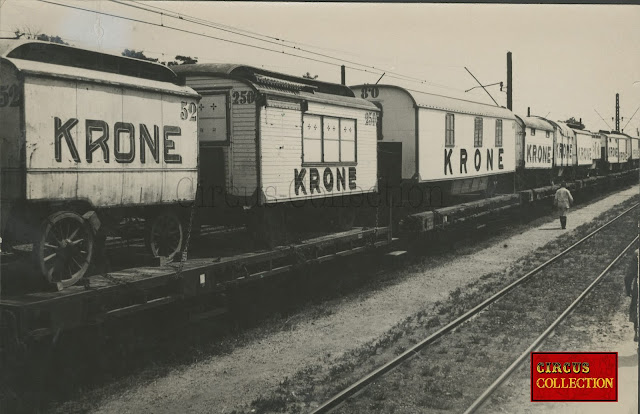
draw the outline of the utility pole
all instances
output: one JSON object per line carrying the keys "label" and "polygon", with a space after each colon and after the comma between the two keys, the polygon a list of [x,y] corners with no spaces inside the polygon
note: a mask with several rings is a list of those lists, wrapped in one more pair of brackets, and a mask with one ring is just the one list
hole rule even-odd
{"label": "utility pole", "polygon": [[507,56],[507,109],[512,110],[513,108],[512,101],[513,95],[512,72],[512,53],[508,51]]}
{"label": "utility pole", "polygon": [[341,65],[341,83],[342,85],[346,85],[346,74],[345,65]]}
{"label": "utility pole", "polygon": [[616,97],[615,116],[615,127],[616,132],[620,132],[620,123],[619,108],[620,110],[619,101],[619,93],[616,93]]}

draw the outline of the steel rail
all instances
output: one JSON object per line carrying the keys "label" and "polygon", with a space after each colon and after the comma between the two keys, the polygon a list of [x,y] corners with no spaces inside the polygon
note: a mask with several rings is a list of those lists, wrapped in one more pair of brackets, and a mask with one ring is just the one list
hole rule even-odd
{"label": "steel rail", "polygon": [[332,397],[313,410],[310,414],[317,414],[326,413],[340,404],[373,381],[414,355],[420,350],[426,346],[431,344],[444,335],[448,333],[472,317],[516,287],[593,236],[628,213],[639,205],[640,203],[637,203],[632,206],[620,214],[564,250],[499,291],[432,334],[397,357],[378,368]]}
{"label": "steel rail", "polygon": [[577,306],[586,296],[604,277],[609,271],[619,260],[638,240],[640,236],[636,236],[627,246],[573,302],[565,310],[515,361],[471,404],[464,414],[470,414],[475,412],[486,400],[517,368],[528,356],[538,348],[547,337]]}

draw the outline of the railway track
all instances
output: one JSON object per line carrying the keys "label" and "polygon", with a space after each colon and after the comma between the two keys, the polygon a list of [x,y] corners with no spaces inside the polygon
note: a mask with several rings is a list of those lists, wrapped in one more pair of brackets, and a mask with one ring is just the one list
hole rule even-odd
{"label": "railway track", "polygon": [[[572,251],[601,232],[626,215],[638,208],[639,202],[632,206],[548,260],[538,266],[452,321],[402,353],[393,359],[347,387],[314,409],[311,414],[327,413],[332,411],[350,398],[364,389],[370,384],[383,377],[389,372],[411,358],[426,347],[433,344],[445,335],[453,331],[464,323],[482,312],[517,287],[521,285],[546,268],[555,263]],[[637,241],[637,237],[627,247],[603,272],[575,301],[581,300],[631,246]],[[507,378],[509,373],[496,384],[492,384],[495,388]],[[571,310],[563,312],[561,316],[563,319]],[[478,403],[481,404],[488,395]],[[529,351],[523,354],[525,358]],[[572,303],[571,309],[576,306]],[[519,364],[514,361],[515,367]],[[545,331],[546,335],[550,332]]]}
{"label": "railway track", "polygon": [[563,312],[541,335],[537,337],[529,347],[489,386],[468,408],[464,413],[467,414],[475,413],[498,388],[506,379],[510,377],[517,368],[524,362],[531,352],[537,351],[540,346],[547,337],[554,331],[556,327],[570,315],[573,311],[595,287],[611,269],[631,248],[637,244],[640,236],[636,236],[622,251],[594,280]]}

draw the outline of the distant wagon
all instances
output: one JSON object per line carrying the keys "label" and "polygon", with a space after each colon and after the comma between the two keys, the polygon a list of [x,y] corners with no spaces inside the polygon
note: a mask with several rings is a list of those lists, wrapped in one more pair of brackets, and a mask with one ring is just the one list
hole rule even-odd
{"label": "distant wagon", "polygon": [[[201,222],[226,222],[248,220],[244,210],[249,210],[250,224],[257,226],[263,236],[276,243],[286,223],[296,222],[306,224],[316,221],[324,228],[332,222],[342,223],[341,227],[351,227],[355,212],[351,205],[354,197],[375,193],[377,189],[376,121],[379,111],[377,107],[363,99],[356,98],[351,90],[345,86],[287,75],[245,65],[223,64],[194,64],[175,67],[175,71],[193,88],[202,95],[199,110],[200,179],[199,218]],[[333,206],[348,207],[332,209]]]}
{"label": "distant wagon", "polygon": [[517,119],[516,132],[516,161],[517,175],[519,183],[519,188],[534,188],[549,185],[554,181],[554,153],[555,127],[548,121],[542,118],[533,116],[521,117],[516,115]]}
{"label": "distant wagon", "polygon": [[638,168],[640,163],[640,138],[636,137],[630,137],[629,143],[631,148],[630,151],[630,158],[631,168]]}
{"label": "distant wagon", "polygon": [[501,107],[411,90],[391,85],[356,85],[351,88],[358,96],[376,104],[382,111],[383,117],[378,120],[378,137],[380,156],[381,173],[393,182],[401,181],[405,187],[430,189],[437,187],[445,194],[460,194],[478,192],[493,193],[498,185],[502,185],[505,191],[513,191],[513,174],[515,170],[515,117],[511,111]]}
{"label": "distant wagon", "polygon": [[555,128],[554,157],[554,167],[556,167],[558,172],[557,175],[561,177],[572,178],[571,175],[577,163],[576,140],[575,131],[564,122],[558,121],[557,122],[551,121]]}
{"label": "distant wagon", "polygon": [[572,128],[574,132],[576,140],[575,163],[576,167],[575,174],[576,178],[583,178],[591,175],[596,167],[596,163],[600,156],[600,139],[598,135],[590,131],[583,129]]}
{"label": "distant wagon", "polygon": [[155,256],[172,256],[182,248],[184,209],[180,205],[195,200],[197,175],[197,105],[199,97],[191,88],[177,85],[177,76],[169,69],[159,64],[56,44],[31,41],[1,41],[0,46],[0,119],[1,213],[0,228],[4,241],[33,243],[37,264],[48,281],[63,287],[75,283],[88,269],[94,250],[94,232],[129,216],[146,217],[146,240]]}
{"label": "distant wagon", "polygon": [[629,160],[628,146],[629,137],[621,133],[605,131],[600,131],[599,136],[601,140],[602,158],[602,167],[604,171],[615,172],[620,171],[625,169]]}

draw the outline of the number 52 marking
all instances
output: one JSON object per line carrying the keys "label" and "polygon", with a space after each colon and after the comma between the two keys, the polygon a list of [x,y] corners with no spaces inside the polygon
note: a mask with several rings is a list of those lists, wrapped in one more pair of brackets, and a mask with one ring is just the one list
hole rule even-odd
{"label": "number 52 marking", "polygon": [[193,102],[188,102],[182,101],[181,104],[181,112],[180,116],[182,120],[186,120],[188,119],[191,121],[196,121],[197,117],[197,107],[195,103]]}

